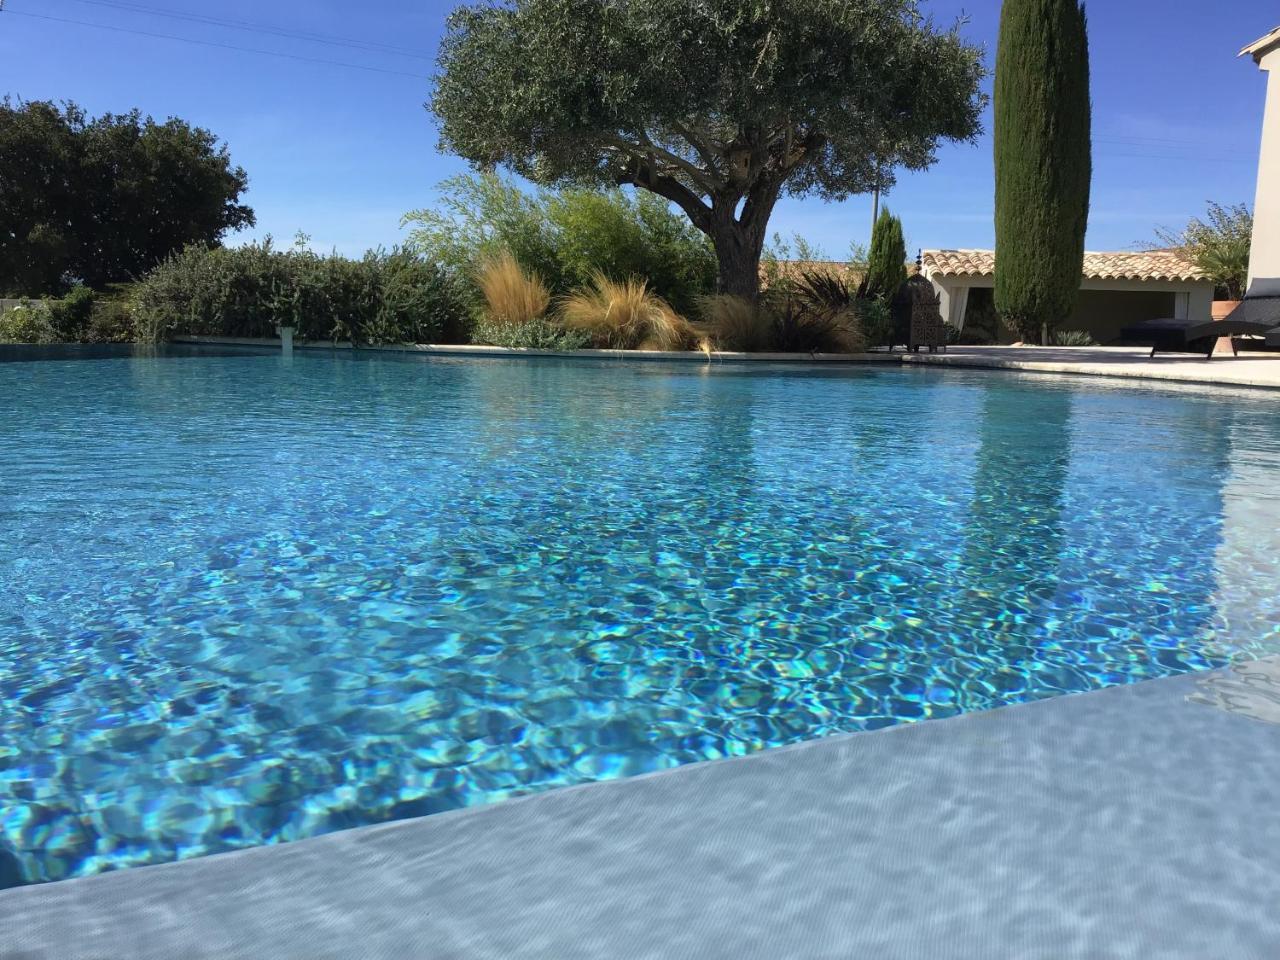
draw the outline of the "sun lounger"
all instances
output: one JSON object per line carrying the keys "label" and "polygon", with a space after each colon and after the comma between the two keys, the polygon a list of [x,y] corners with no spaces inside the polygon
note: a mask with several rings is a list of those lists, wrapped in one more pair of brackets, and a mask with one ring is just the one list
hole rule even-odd
{"label": "sun lounger", "polygon": [[1261,321],[1234,319],[1234,314],[1223,320],[1204,322],[1170,318],[1145,321],[1123,328],[1120,339],[1152,346],[1151,358],[1158,352],[1179,352],[1204,353],[1207,358],[1211,358],[1219,338],[1230,338],[1234,355],[1239,355],[1234,338],[1247,336],[1266,337],[1276,328],[1275,320]]}

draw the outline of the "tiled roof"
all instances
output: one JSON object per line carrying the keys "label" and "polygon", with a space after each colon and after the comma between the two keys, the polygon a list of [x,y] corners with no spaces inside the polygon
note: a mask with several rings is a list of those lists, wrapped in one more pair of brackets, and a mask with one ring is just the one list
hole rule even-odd
{"label": "tiled roof", "polygon": [[762,260],[761,265],[762,274],[774,269],[781,275],[789,277],[797,277],[806,273],[814,273],[832,275],[844,275],[850,272],[851,264],[846,261],[812,260]]}
{"label": "tiled roof", "polygon": [[[806,274],[815,274],[833,276],[852,281],[860,281],[865,271],[865,266],[846,261],[818,260],[761,260],[760,273],[762,280],[767,281],[773,274],[781,278],[797,279]],[[914,275],[918,270],[913,260],[904,265],[908,276]]]}
{"label": "tiled roof", "polygon": [[[1175,250],[1157,250],[1144,252],[1085,252],[1083,278],[1096,280],[1171,281],[1197,281],[1206,279],[1202,271]],[[990,250],[925,250],[921,253],[923,270],[926,276],[957,277],[993,275],[995,270],[995,253]]]}

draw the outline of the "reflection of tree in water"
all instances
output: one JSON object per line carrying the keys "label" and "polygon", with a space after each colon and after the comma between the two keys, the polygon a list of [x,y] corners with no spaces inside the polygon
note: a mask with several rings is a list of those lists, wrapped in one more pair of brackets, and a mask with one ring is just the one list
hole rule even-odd
{"label": "reflection of tree in water", "polygon": [[993,384],[984,392],[971,508],[962,565],[967,584],[962,613],[969,629],[977,633],[970,641],[982,647],[1001,646],[1000,657],[1016,662],[1033,651],[1015,649],[1030,642],[1038,622],[1054,599],[1058,584],[1059,561],[1064,546],[1063,495],[1071,458],[1072,395],[1068,390],[1009,387]]}

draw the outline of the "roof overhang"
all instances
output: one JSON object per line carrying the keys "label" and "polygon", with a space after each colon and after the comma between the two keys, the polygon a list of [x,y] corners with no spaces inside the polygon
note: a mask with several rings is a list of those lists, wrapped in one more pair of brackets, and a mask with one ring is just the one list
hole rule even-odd
{"label": "roof overhang", "polygon": [[1246,46],[1240,51],[1239,56],[1252,56],[1256,63],[1260,63],[1263,57],[1270,52],[1280,46],[1280,27],[1278,27],[1256,41]]}
{"label": "roof overhang", "polygon": [[[1082,281],[1121,281],[1140,284],[1149,282],[1172,283],[1208,283],[1201,269],[1174,250],[1152,250],[1143,252],[1086,252],[1083,259]],[[971,249],[926,249],[921,252],[921,270],[930,279],[992,278],[995,272],[995,254],[993,250]]]}

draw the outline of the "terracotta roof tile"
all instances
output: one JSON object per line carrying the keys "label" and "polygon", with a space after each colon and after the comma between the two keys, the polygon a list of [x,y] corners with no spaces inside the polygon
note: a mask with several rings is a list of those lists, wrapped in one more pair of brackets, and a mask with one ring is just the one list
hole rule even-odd
{"label": "terracotta roof tile", "polygon": [[[1198,281],[1207,279],[1202,271],[1175,250],[1156,250],[1141,252],[1085,252],[1083,278],[1096,280],[1169,281]],[[922,265],[926,276],[958,277],[994,275],[995,255],[992,250],[922,250]]]}

